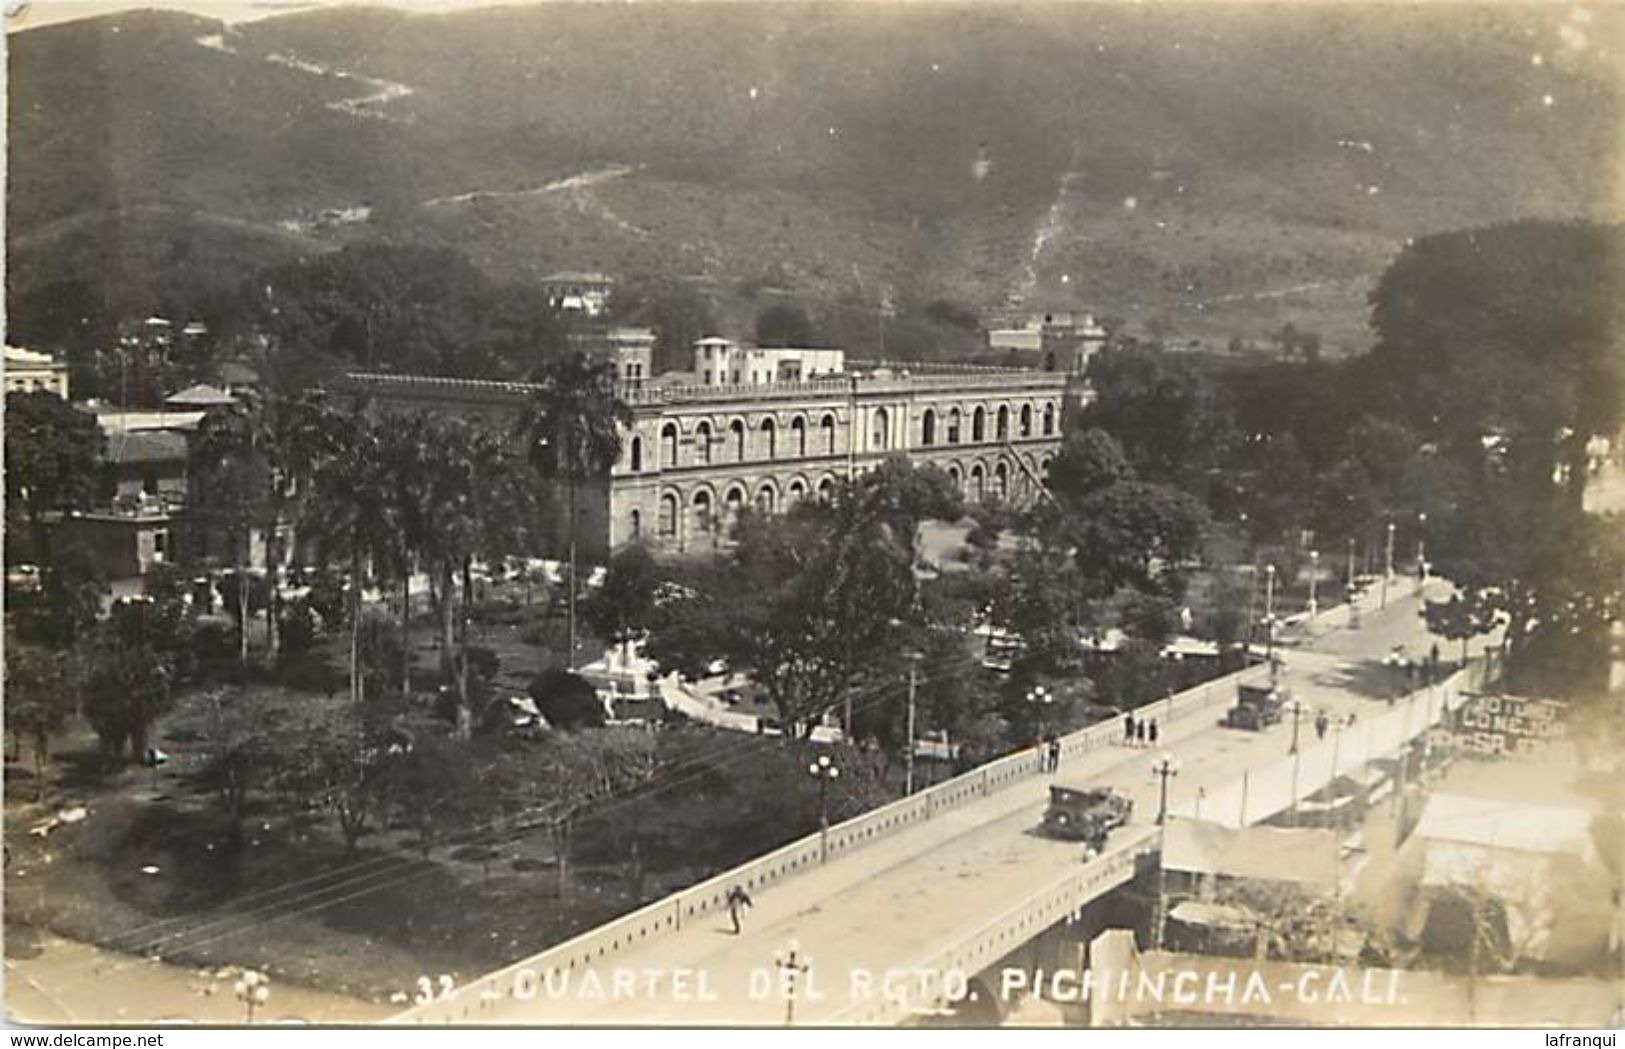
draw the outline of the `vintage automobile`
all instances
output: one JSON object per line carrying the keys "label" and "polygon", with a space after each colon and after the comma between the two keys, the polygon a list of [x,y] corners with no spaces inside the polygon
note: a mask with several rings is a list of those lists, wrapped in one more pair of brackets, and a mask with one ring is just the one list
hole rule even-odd
{"label": "vintage automobile", "polygon": [[1132,801],[1121,793],[1108,787],[1070,787],[1057,785],[1050,788],[1050,802],[1044,814],[1042,829],[1047,835],[1063,839],[1087,841],[1098,846],[1110,831],[1127,823],[1132,813]]}
{"label": "vintage automobile", "polygon": [[1292,699],[1288,689],[1266,683],[1238,684],[1237,704],[1226,711],[1222,724],[1227,727],[1256,731],[1261,731],[1269,726],[1280,722],[1283,717],[1283,707]]}

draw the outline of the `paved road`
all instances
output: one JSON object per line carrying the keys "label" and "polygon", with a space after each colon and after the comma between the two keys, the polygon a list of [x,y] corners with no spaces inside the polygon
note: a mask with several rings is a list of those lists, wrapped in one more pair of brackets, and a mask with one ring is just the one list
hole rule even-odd
{"label": "paved road", "polygon": [[[875,995],[888,968],[915,966],[1015,901],[1040,890],[1083,860],[1081,846],[1035,835],[1049,781],[1034,779],[943,815],[759,893],[741,935],[734,936],[724,913],[539,989],[531,1000],[494,1002],[486,1017],[496,1023],[779,1024],[786,1006],[775,985],[774,955],[794,939],[812,965],[796,1004],[797,1022],[829,1019],[863,998],[865,978],[873,981]],[[1427,648],[1414,581],[1391,589],[1388,609],[1366,613],[1359,631],[1334,630],[1341,609],[1321,617],[1321,636],[1286,654],[1289,683],[1307,703],[1341,713],[1383,710],[1390,679],[1381,659],[1398,643],[1417,653]],[[1286,723],[1258,735],[1217,727],[1226,699],[1163,726],[1163,748],[1177,753],[1182,769],[1173,784],[1171,803],[1237,779],[1245,769],[1286,754],[1292,729]],[[1112,746],[1074,760],[1058,774],[1061,781],[1103,782],[1125,791],[1135,801],[1135,824],[1151,824],[1155,818],[1159,785],[1150,772],[1153,752]],[[1449,587],[1435,580],[1429,596],[1440,597]]]}

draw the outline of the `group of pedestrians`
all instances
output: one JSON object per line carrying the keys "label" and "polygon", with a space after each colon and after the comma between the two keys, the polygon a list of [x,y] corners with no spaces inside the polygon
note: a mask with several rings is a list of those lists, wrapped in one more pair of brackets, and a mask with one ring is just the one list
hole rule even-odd
{"label": "group of pedestrians", "polygon": [[1137,720],[1132,714],[1126,714],[1124,720],[1124,730],[1123,745],[1134,747],[1156,746],[1159,736],[1159,729],[1155,719],[1146,718]]}

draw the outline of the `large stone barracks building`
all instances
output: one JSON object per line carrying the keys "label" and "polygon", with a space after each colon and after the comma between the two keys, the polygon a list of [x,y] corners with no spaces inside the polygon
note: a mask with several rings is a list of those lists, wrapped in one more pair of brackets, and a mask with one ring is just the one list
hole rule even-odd
{"label": "large stone barracks building", "polygon": [[[693,372],[664,374],[646,382],[623,382],[621,394],[634,414],[619,461],[606,478],[582,491],[579,501],[581,553],[596,560],[633,539],[673,554],[711,551],[726,542],[732,519],[745,506],[771,513],[830,490],[839,478],[853,476],[896,454],[939,466],[961,486],[968,500],[1019,503],[1032,501],[1061,442],[1063,415],[1087,399],[1078,359],[1070,372],[932,365],[859,365],[845,361],[840,350],[747,349],[718,338],[696,342]],[[346,389],[385,410],[434,410],[476,416],[505,429],[529,391],[524,383],[354,373]],[[565,500],[559,499],[554,534],[561,537]],[[637,372],[626,362],[617,362],[623,377]]]}

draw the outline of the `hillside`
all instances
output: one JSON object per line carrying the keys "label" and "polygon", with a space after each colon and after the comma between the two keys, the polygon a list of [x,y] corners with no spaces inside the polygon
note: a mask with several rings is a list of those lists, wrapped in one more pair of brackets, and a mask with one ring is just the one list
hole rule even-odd
{"label": "hillside", "polygon": [[[529,279],[556,267],[689,276],[709,283],[768,282],[829,302],[919,302],[943,295],[984,307],[1018,296],[1036,304],[1084,303],[1149,329],[1213,338],[1258,337],[1289,319],[1346,348],[1363,341],[1365,291],[1406,236],[1523,216],[1620,217],[1612,177],[1620,151],[1620,10],[1551,8],[1001,5],[991,10],[947,5],[556,4],[431,16],[362,8],[293,15],[232,27],[186,15],[146,12],[40,28],[11,37],[10,303],[16,330],[46,342],[63,338],[61,301],[192,306],[261,265],[357,239],[417,240],[460,248],[500,279]],[[168,252],[145,242],[160,213]]]}

